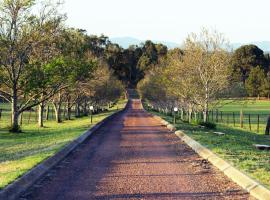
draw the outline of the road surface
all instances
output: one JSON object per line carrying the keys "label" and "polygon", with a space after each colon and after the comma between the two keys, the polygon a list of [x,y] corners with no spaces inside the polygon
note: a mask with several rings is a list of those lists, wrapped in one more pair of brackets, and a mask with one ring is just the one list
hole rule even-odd
{"label": "road surface", "polygon": [[36,200],[58,200],[123,199],[151,199],[155,200],[160,199],[164,200],[169,199],[251,199],[249,195],[206,161],[201,158],[193,151],[165,128],[155,119],[141,108],[141,104],[139,100],[133,100],[125,113],[119,115],[99,129],[94,135],[53,169],[40,181],[21,196],[21,200],[25,199]]}

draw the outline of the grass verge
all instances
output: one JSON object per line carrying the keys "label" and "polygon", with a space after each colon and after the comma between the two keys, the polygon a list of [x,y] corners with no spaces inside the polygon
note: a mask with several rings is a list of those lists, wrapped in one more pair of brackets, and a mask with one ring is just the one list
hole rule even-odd
{"label": "grass verge", "polygon": [[17,134],[9,133],[8,130],[0,130],[0,188],[3,188],[44,160],[53,155],[66,145],[78,137],[95,124],[117,111],[116,107],[120,109],[124,108],[126,101],[122,100],[107,112],[101,113],[93,116],[93,124],[90,124],[90,118],[86,117],[75,119],[58,124],[52,121],[46,122],[46,128],[40,128],[35,124],[25,125],[21,134]]}
{"label": "grass verge", "polygon": [[[247,174],[267,187],[270,188],[270,151],[261,151],[256,149],[252,144],[265,144],[270,145],[270,136],[261,135],[251,132],[232,128],[221,125],[218,125],[216,131],[223,132],[227,134],[220,136],[209,130],[200,128],[197,126],[177,121],[176,127],[178,130],[182,130],[189,136],[211,150],[222,158],[230,163],[234,166]],[[173,121],[172,117],[152,111],[150,112],[161,117],[167,121],[172,123]]]}

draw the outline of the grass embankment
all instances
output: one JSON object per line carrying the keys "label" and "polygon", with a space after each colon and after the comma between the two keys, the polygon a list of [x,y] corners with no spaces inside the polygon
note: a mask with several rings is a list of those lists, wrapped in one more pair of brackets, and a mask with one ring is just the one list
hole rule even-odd
{"label": "grass embankment", "polygon": [[89,117],[78,118],[70,121],[65,121],[61,124],[51,121],[45,123],[46,128],[40,128],[35,124],[23,125],[23,133],[19,134],[13,134],[8,132],[8,129],[0,129],[0,188],[4,187],[16,179],[47,158],[53,155],[66,145],[78,137],[95,124],[117,111],[117,107],[120,109],[124,108],[126,101],[122,100],[115,106],[108,111],[93,116],[93,123],[91,126]]}
{"label": "grass embankment", "polygon": [[[176,127],[178,130],[182,130],[188,135],[211,150],[215,153],[229,162],[237,168],[243,171],[247,174],[260,182],[269,188],[270,188],[270,151],[261,151],[256,149],[252,144],[265,144],[270,145],[270,137],[243,130],[236,129],[228,127],[222,125],[218,125],[216,131],[224,132],[227,135],[220,136],[216,135],[213,131],[205,129],[200,128],[197,126],[185,123],[183,123],[178,120]],[[166,116],[162,114],[150,111],[154,114],[160,116],[164,119],[172,123],[173,120],[171,116]]]}

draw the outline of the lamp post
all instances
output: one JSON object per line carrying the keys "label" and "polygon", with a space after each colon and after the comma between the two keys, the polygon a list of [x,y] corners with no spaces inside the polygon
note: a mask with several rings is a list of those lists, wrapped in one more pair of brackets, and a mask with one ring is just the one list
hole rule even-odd
{"label": "lamp post", "polygon": [[90,106],[90,113],[91,123],[92,125],[93,119],[93,113],[94,107],[92,106]]}
{"label": "lamp post", "polygon": [[178,112],[178,108],[176,107],[174,107],[174,126],[176,123],[176,113]]}

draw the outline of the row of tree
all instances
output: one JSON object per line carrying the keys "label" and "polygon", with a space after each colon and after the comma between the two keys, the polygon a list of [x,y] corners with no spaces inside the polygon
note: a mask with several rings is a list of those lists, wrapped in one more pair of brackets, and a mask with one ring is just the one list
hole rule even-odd
{"label": "row of tree", "polygon": [[190,117],[192,112],[198,113],[197,112],[202,111],[204,116],[204,121],[206,121],[209,110],[209,105],[217,101],[220,95],[225,92],[229,85],[229,75],[230,55],[226,48],[226,41],[223,36],[223,35],[215,31],[210,32],[204,28],[200,34],[191,34],[185,41],[183,50],[175,49],[169,51],[166,57],[160,61],[160,63],[147,74],[146,78],[139,83],[138,87],[142,97],[148,101],[155,109],[161,109],[165,111],[172,111],[173,107],[176,106],[181,110],[181,113],[188,112]]}
{"label": "row of tree", "polygon": [[66,27],[64,23],[66,16],[58,12],[59,4],[49,1],[27,0],[5,0],[0,2],[0,97],[6,101],[11,102],[12,118],[12,124],[11,131],[16,132],[20,132],[19,121],[19,116],[24,112],[38,105],[39,111],[39,125],[43,127],[43,114],[46,104],[52,103],[54,107],[57,122],[61,122],[61,112],[64,106],[67,112],[68,119],[70,119],[71,108],[75,105],[77,114],[82,111],[86,114],[90,105],[99,106],[103,106],[119,98],[123,91],[123,85],[114,77],[106,59],[105,52],[109,44],[108,38],[104,36],[88,36],[85,31]]}

